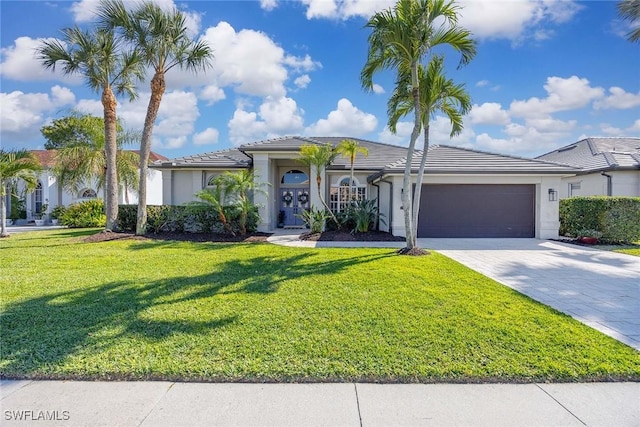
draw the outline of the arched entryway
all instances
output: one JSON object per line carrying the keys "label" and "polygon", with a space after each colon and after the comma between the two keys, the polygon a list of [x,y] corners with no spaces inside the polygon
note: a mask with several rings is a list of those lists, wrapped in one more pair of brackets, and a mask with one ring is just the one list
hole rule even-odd
{"label": "arched entryway", "polygon": [[310,208],[309,181],[309,177],[307,173],[297,169],[290,169],[281,176],[279,195],[279,200],[278,225],[286,227],[296,227],[303,226],[304,223],[301,217],[302,211]]}

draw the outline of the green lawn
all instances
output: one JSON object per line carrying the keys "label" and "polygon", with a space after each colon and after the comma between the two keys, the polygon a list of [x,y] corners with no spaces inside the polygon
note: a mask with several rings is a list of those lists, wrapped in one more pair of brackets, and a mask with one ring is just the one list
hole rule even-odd
{"label": "green lawn", "polygon": [[1,339],[0,375],[11,378],[51,378],[288,381],[564,381],[610,379],[640,380],[640,353],[574,320],[494,282],[439,254],[422,257],[397,256],[392,249],[308,249],[280,247],[267,244],[226,244],[132,240],[82,244],[79,237],[96,231],[59,231],[18,234],[0,241],[0,327]]}

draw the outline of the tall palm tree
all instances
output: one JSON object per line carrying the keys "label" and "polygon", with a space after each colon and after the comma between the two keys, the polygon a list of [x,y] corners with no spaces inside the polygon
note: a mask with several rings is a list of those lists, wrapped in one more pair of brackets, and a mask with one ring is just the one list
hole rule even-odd
{"label": "tall palm tree", "polygon": [[17,181],[22,181],[25,185],[28,192],[33,191],[37,185],[37,172],[41,171],[41,166],[38,160],[29,152],[25,150],[19,150],[7,151],[0,149],[0,237],[8,237],[9,235],[6,230],[6,205],[7,187],[11,186]]}
{"label": "tall palm tree", "polygon": [[[421,65],[418,71],[421,90],[420,91],[421,119],[424,137],[424,145],[414,191],[412,216],[413,228],[413,234],[417,236],[417,229],[422,185],[429,147],[429,133],[431,116],[439,112],[445,113],[452,126],[450,137],[457,135],[463,130],[463,118],[471,109],[471,98],[465,90],[464,84],[456,84],[452,79],[448,79],[444,73],[444,57],[436,55],[432,57],[426,70]],[[414,107],[410,85],[410,76],[402,74],[388,103],[389,127],[392,133],[396,133],[396,127],[399,119],[413,111]]]}
{"label": "tall palm tree", "polygon": [[315,172],[318,196],[320,201],[335,223],[335,224],[339,226],[338,220],[325,201],[321,191],[322,175],[327,167],[334,161],[337,154],[334,150],[331,144],[320,145],[316,144],[305,144],[300,147],[300,154],[297,160]]}
{"label": "tall palm tree", "polygon": [[143,77],[143,66],[136,52],[123,51],[112,30],[98,29],[91,32],[76,27],[63,29],[63,40],[44,41],[37,49],[38,57],[45,68],[55,70],[58,63],[62,64],[62,69],[65,74],[81,74],[89,87],[97,92],[101,92],[101,98],[104,114],[104,130],[106,165],[106,195],[105,202],[107,222],[106,229],[116,229],[118,212],[118,190],[116,158],[117,144],[116,138],[117,132],[116,95],[127,95],[131,101],[137,97],[134,82]]}
{"label": "tall palm tree", "polygon": [[640,0],[623,0],[618,3],[617,7],[619,16],[624,20],[629,21],[632,26],[632,30],[627,34],[628,39],[632,42],[636,42],[640,41]]}
{"label": "tall palm tree", "polygon": [[350,183],[348,192],[348,196],[349,204],[353,202],[354,173],[354,165],[357,155],[361,154],[368,157],[368,149],[360,145],[359,142],[351,139],[345,139],[338,144],[335,149],[336,152],[341,155],[345,158],[349,159],[350,163]]}
{"label": "tall palm tree", "polygon": [[146,207],[147,183],[147,175],[153,128],[166,87],[165,74],[175,66],[195,72],[204,71],[211,66],[212,50],[205,41],[193,41],[188,34],[184,15],[176,9],[166,12],[153,2],[146,0],[130,11],[126,9],[123,0],[102,0],[98,9],[98,15],[102,26],[111,29],[119,29],[126,40],[133,45],[145,64],[153,69],[154,74],[150,84],[151,93],[144,125],[140,149],[140,164],[139,197],[136,230],[136,234],[144,234],[146,230],[147,211]]}
{"label": "tall palm tree", "polygon": [[459,8],[453,1],[443,0],[399,0],[394,7],[374,14],[366,25],[370,28],[368,57],[361,73],[361,81],[364,89],[373,90],[373,77],[379,72],[385,70],[395,71],[397,76],[405,74],[410,75],[410,87],[414,108],[414,123],[407,154],[407,162],[404,173],[403,182],[402,203],[404,211],[406,246],[407,252],[417,247],[417,237],[414,232],[411,193],[411,162],[421,127],[420,86],[418,72],[418,65],[424,62],[434,48],[440,45],[447,45],[458,51],[461,55],[460,65],[468,63],[476,53],[475,44],[469,31],[460,27],[457,22]]}

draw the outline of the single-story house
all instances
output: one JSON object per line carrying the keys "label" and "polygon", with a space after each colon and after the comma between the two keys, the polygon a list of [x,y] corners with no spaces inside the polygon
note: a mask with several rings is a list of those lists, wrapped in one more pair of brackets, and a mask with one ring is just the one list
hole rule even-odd
{"label": "single-story house", "polygon": [[[418,230],[418,237],[535,237],[543,239],[558,237],[559,221],[557,193],[564,179],[575,175],[579,170],[574,167],[551,162],[503,155],[444,145],[430,146],[421,202]],[[163,173],[163,203],[176,205],[196,200],[195,194],[211,185],[213,178],[222,172],[253,168],[256,180],[264,186],[265,193],[255,192],[254,201],[259,207],[261,220],[258,230],[268,232],[276,228],[280,212],[284,213],[286,226],[300,226],[302,220],[295,214],[311,206],[320,206],[314,173],[297,161],[302,144],[339,144],[345,137],[312,137],[289,136],[242,145],[236,148],[156,162],[149,166]],[[385,220],[378,225],[380,229],[399,236],[404,236],[404,220],[401,201],[402,182],[407,152],[403,147],[349,137],[368,149],[368,156],[358,155],[355,162],[355,182],[358,198],[376,199]],[[348,159],[338,157],[323,173],[321,190],[332,211],[342,211],[347,203],[350,167]],[[418,151],[411,160],[415,179],[422,151]]]}
{"label": "single-story house", "polygon": [[563,178],[560,190],[560,197],[603,195],[608,196],[640,196],[640,137],[590,137],[542,155],[536,159],[570,165],[581,169],[576,175]]}
{"label": "single-story house", "polygon": [[[77,192],[73,192],[59,185],[53,171],[57,154],[57,150],[29,150],[40,162],[42,169],[38,174],[38,182],[35,191],[25,195],[25,207],[27,216],[26,220],[31,221],[42,212],[43,205],[48,205],[47,214],[58,205],[67,206],[71,204],[97,198],[102,198],[96,182],[87,183]],[[154,170],[150,170],[147,183],[147,204],[162,204],[162,174]],[[125,203],[138,204],[137,191],[120,191],[118,203]],[[150,153],[150,162],[169,160],[167,158],[155,152]],[[11,210],[11,197],[7,194],[7,216]],[[23,191],[23,186],[19,185],[18,192]]]}

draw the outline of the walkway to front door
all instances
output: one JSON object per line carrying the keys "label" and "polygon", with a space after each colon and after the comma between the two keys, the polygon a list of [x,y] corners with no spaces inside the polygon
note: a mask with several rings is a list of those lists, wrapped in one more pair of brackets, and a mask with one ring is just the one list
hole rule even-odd
{"label": "walkway to front door", "polygon": [[309,208],[309,188],[280,188],[280,212],[284,213],[283,223],[285,227],[302,227],[304,223],[301,217],[302,211]]}

